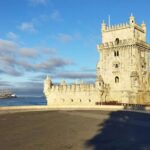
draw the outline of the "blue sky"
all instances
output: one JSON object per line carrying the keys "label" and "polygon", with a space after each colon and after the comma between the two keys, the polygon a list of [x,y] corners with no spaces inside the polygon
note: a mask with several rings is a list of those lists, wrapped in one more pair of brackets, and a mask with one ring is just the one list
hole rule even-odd
{"label": "blue sky", "polygon": [[141,0],[109,0],[105,1],[99,0],[1,0],[0,3],[0,89],[14,89],[15,92],[19,94],[38,95],[42,95],[43,81],[46,75],[49,74],[55,83],[57,83],[64,79],[69,83],[75,80],[83,80],[86,82],[93,82],[95,79],[95,72],[96,64],[99,58],[98,53],[96,49],[96,45],[101,42],[100,29],[102,20],[107,22],[109,14],[111,17],[111,24],[115,24],[127,22],[132,11],[137,23],[141,24],[143,20],[146,22],[148,35],[147,36],[147,41],[150,42],[150,36],[149,32],[150,26],[150,15],[149,10],[150,2],[147,0],[139,1]]}

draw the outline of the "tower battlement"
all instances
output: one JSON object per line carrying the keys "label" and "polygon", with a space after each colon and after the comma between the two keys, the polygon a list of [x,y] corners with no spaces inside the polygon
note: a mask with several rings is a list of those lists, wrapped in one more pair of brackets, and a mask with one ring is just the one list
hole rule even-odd
{"label": "tower battlement", "polygon": [[129,22],[117,24],[115,25],[107,25],[104,21],[103,19],[101,31],[104,32],[110,32],[114,30],[121,30],[127,28],[135,28],[144,33],[145,31],[146,33],[146,26],[144,22],[140,25],[139,25],[136,23],[133,15],[131,15],[129,19]]}
{"label": "tower battlement", "polygon": [[134,26],[132,26],[128,23],[126,23],[128,22],[124,23],[113,25],[108,26],[110,25],[106,25],[106,26],[103,31],[103,32],[107,32],[115,30],[121,30],[127,28],[133,27],[141,31],[141,32],[145,32],[143,26],[143,24],[139,25],[138,24],[134,24]]}
{"label": "tower battlement", "polygon": [[138,40],[137,39],[145,42],[146,40],[146,24],[144,22],[140,25],[138,25],[135,21],[135,19],[133,15],[132,14],[129,18],[129,21],[127,23],[123,23],[115,25],[107,25],[103,20],[101,27],[102,39],[102,43],[108,43],[116,40],[114,39],[117,38],[120,40],[127,40],[131,39],[136,40],[134,39]]}
{"label": "tower battlement", "polygon": [[108,26],[107,24],[105,30],[102,31],[104,32],[108,32],[113,30],[117,30],[130,27],[131,26],[127,23],[122,23],[120,24]]}
{"label": "tower battlement", "polygon": [[142,46],[147,48],[147,51],[150,51],[150,44],[149,44],[137,39],[123,39],[122,41],[121,39],[117,45],[116,41],[101,43],[103,44],[98,44],[97,46],[97,50],[100,50],[104,48],[106,49],[109,48],[115,48],[119,47],[132,45],[132,46],[136,44],[139,45],[140,44],[141,45],[142,43]]}

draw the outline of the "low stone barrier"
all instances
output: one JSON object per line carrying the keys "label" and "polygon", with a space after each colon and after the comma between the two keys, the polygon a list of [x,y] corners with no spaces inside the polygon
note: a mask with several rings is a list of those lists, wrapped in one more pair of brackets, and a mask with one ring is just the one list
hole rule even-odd
{"label": "low stone barrier", "polygon": [[5,113],[23,112],[30,111],[50,111],[65,110],[101,110],[116,111],[125,109],[122,107],[124,106],[114,106],[108,105],[110,106],[104,105],[100,105],[102,106],[83,106],[85,107],[81,106],[67,106],[69,107],[63,106],[14,106],[0,107],[0,114]]}
{"label": "low stone barrier", "polygon": [[127,110],[127,111],[130,110],[130,111],[134,110],[141,111],[139,110],[146,111],[150,111],[150,106],[142,107],[140,110],[140,107],[136,107],[130,106],[126,107],[122,105],[122,106],[107,105],[91,106],[67,106],[69,107],[65,106],[38,106],[40,105],[36,106],[35,105],[33,106],[14,106],[0,107],[0,114],[12,113],[21,112],[38,111],[59,111],[64,110],[68,111],[75,110],[97,110],[112,111]]}

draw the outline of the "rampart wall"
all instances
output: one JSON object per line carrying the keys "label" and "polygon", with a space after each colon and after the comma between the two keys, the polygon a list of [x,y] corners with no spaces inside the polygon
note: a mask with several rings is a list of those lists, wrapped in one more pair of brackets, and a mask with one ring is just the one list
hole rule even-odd
{"label": "rampart wall", "polygon": [[58,105],[56,106],[62,105],[60,106],[67,105],[95,105],[96,102],[100,102],[100,99],[102,102],[102,96],[104,92],[105,91],[100,90],[97,88],[96,88],[95,84],[73,84],[71,85],[52,85],[51,88],[48,89],[46,93],[47,93],[48,98],[48,105]]}

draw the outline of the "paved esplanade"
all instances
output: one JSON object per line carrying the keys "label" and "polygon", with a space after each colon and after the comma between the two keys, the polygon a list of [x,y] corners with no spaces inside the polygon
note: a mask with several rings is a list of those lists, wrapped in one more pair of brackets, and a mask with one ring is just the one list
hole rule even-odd
{"label": "paved esplanade", "polygon": [[0,149],[5,150],[150,150],[150,115],[141,113],[116,111],[115,112],[99,111],[46,111],[44,112],[29,112],[10,114],[6,114],[0,115]]}

